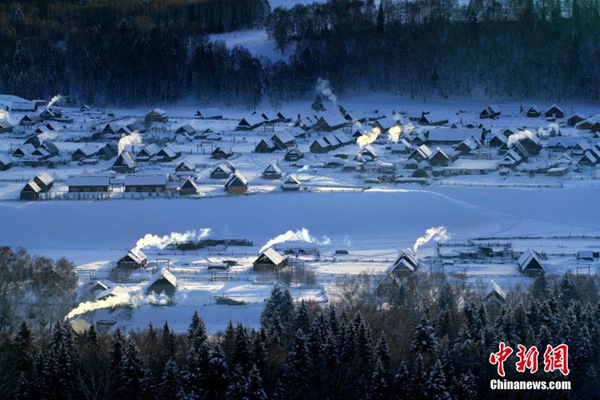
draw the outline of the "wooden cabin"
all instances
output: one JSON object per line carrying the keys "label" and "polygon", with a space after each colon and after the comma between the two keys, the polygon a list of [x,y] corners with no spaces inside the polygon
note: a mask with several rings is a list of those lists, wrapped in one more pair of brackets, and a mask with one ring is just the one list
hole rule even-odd
{"label": "wooden cabin", "polygon": [[253,262],[253,267],[255,271],[275,271],[280,270],[288,266],[287,258],[278,253],[277,251],[272,248],[269,248],[262,252],[261,252],[257,259]]}
{"label": "wooden cabin", "polygon": [[170,271],[166,269],[161,270],[152,276],[146,289],[146,293],[149,294],[153,293],[157,295],[166,295],[172,298],[175,294],[177,285],[177,279]]}
{"label": "wooden cabin", "polygon": [[117,261],[116,267],[120,269],[133,269],[146,268],[147,264],[147,256],[139,249],[135,248],[130,250],[127,254]]}
{"label": "wooden cabin", "polygon": [[237,172],[236,171],[233,175],[225,185],[224,187],[228,194],[245,194],[248,189],[248,183],[246,179],[242,175]]}

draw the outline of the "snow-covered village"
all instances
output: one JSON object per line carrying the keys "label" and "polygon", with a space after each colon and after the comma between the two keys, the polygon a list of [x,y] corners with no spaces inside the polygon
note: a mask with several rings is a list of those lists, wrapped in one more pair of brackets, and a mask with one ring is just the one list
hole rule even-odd
{"label": "snow-covered village", "polygon": [[[114,98],[109,84],[95,94],[69,91],[29,90],[0,83],[0,349],[0,371],[8,371],[0,381],[0,398],[71,398],[288,399],[521,398],[513,389],[527,389],[527,398],[545,398],[550,388],[556,398],[597,398],[600,367],[600,211],[600,108],[593,96],[548,91],[529,96],[506,94],[498,83],[449,96],[437,86],[386,90],[340,88],[341,77],[297,75],[305,89],[300,96],[275,91],[276,67],[295,66],[310,35],[294,25],[288,38],[279,29],[283,21],[299,23],[336,3],[272,3],[264,24],[227,29],[204,26],[203,58],[212,51],[246,52],[269,78],[255,98],[232,81],[240,98],[193,95],[195,90],[214,90],[207,82],[181,98],[154,98],[149,89],[142,99],[123,86],[123,98]],[[345,6],[373,22],[375,31],[393,28],[396,8],[410,14],[410,7],[383,2]],[[134,31],[168,10],[167,3],[149,1],[148,21],[135,20]],[[70,6],[94,16],[91,1]],[[569,372],[562,345],[570,347]],[[472,11],[470,2],[454,10]],[[426,18],[404,24],[430,24]],[[329,31],[315,21],[311,29]],[[405,78],[389,78],[393,87]],[[137,5],[122,11],[136,14]],[[557,366],[548,364],[556,352]],[[433,71],[443,79],[444,68]]]}

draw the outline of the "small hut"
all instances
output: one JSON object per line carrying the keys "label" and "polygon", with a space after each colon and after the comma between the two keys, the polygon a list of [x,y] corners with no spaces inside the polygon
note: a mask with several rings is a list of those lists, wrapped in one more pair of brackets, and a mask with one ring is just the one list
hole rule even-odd
{"label": "small hut", "polygon": [[270,247],[264,251],[260,253],[260,254],[253,264],[254,271],[275,271],[280,270],[288,266],[287,258],[278,253],[277,251]]}
{"label": "small hut", "polygon": [[175,295],[177,280],[175,276],[167,269],[163,269],[151,277],[150,281],[146,290],[147,294],[153,293],[158,295],[163,294],[172,297]]}

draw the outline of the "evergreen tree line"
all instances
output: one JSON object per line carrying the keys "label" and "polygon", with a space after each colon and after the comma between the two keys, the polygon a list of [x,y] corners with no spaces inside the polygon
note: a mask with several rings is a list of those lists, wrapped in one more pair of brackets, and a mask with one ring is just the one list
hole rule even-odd
{"label": "evergreen tree line", "polygon": [[[186,334],[175,334],[167,322],[160,330],[151,325],[145,330],[125,333],[119,329],[110,334],[99,334],[93,326],[83,335],[75,335],[67,323],[56,322],[50,334],[34,334],[26,323],[22,323],[12,336],[6,335],[0,343],[0,398],[24,399],[62,398],[127,399],[413,399],[538,398],[593,398],[598,395],[597,379],[600,366],[600,307],[597,282],[567,274],[561,277],[538,277],[528,291],[516,290],[509,292],[505,304],[487,303],[463,281],[450,283],[442,278],[418,275],[405,279],[399,286],[375,296],[366,277],[346,285],[341,302],[324,308],[314,303],[294,303],[289,291],[275,287],[265,305],[259,330],[229,323],[224,332],[210,338],[200,317],[195,312]],[[536,345],[542,355],[545,345],[569,344],[569,374],[566,378],[558,372],[543,372],[542,359],[537,374],[515,372],[514,358],[504,363],[508,380],[568,380],[572,382],[572,391],[544,392],[489,391],[490,379],[499,379],[495,366],[487,362],[490,354],[498,351],[499,341],[513,347]]]}
{"label": "evergreen tree line", "polygon": [[[28,98],[48,98],[60,93],[74,104],[86,103],[99,104],[170,103],[194,94],[207,101],[214,99],[228,101],[241,97],[247,104],[251,104],[256,93],[261,94],[261,76],[254,78],[257,61],[251,58],[248,52],[240,49],[228,50],[223,44],[212,45],[207,42],[208,34],[249,28],[262,25],[269,8],[267,0],[190,0],[168,1],[148,0],[90,1],[81,2],[65,1],[48,2],[44,1],[7,2],[0,7],[0,91]],[[239,75],[245,80],[243,86],[237,81]]]}
{"label": "evergreen tree line", "polygon": [[[0,7],[0,91],[30,98],[48,98],[60,92],[73,103],[112,104],[170,103],[191,97],[205,103],[224,102],[253,108],[265,97],[276,106],[281,102],[312,95],[318,78],[328,79],[339,93],[368,89],[390,91],[415,97],[438,96],[486,96],[519,99],[541,98],[557,102],[567,99],[600,100],[600,69],[596,66],[600,55],[600,4],[594,0],[472,0],[466,5],[453,0],[380,1],[332,0],[322,4],[297,5],[289,9],[277,8],[270,13],[267,0],[237,0],[169,1],[149,0],[89,1],[35,1],[9,2]],[[208,43],[207,34],[264,26],[280,51],[293,52],[287,63],[255,58],[244,48],[227,49],[223,43]]]}

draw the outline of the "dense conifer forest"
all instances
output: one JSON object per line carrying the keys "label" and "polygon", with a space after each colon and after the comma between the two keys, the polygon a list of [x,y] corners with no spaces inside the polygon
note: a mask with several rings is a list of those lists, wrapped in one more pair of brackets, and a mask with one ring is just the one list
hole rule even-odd
{"label": "dense conifer forest", "polygon": [[[600,368],[600,301],[597,277],[566,275],[560,276],[538,276],[529,288],[508,291],[505,303],[484,300],[486,296],[459,277],[416,274],[401,280],[399,285],[377,294],[368,275],[344,283],[339,300],[327,305],[294,301],[286,288],[274,287],[261,315],[261,328],[255,329],[230,323],[224,332],[209,336],[198,314],[192,315],[187,333],[174,333],[166,320],[163,326],[148,326],[146,330],[126,332],[119,329],[100,333],[94,325],[77,335],[60,314],[52,323],[4,315],[5,323],[0,332],[0,398],[31,399],[57,398],[68,399],[329,399],[475,399],[538,398],[595,399]],[[518,381],[571,381],[571,391],[490,391],[490,380],[499,378],[497,367],[489,362],[490,355],[499,351],[500,341],[515,349],[515,354],[505,362],[506,379]],[[567,377],[558,371],[545,372],[544,348],[562,344],[569,345]],[[538,347],[539,370],[534,374],[516,371],[516,352],[519,345]],[[40,262],[24,253],[5,250],[2,264],[33,265]],[[13,277],[4,271],[3,282],[18,280],[21,286],[34,285],[32,279]]]}
{"label": "dense conifer forest", "polygon": [[[223,102],[253,108],[266,97],[275,105],[282,101],[312,95],[318,78],[328,79],[338,92],[353,92],[367,89],[393,92],[419,98],[430,96],[471,96],[522,100],[536,98],[557,102],[567,99],[594,101],[600,100],[600,40],[600,6],[596,0],[471,0],[467,4],[451,0],[380,1],[330,0],[326,3],[271,9],[266,0],[82,0],[78,1],[34,1],[4,2],[0,8],[0,92],[31,98],[48,98],[60,92],[74,103],[107,104],[171,103],[190,98],[207,103]],[[248,28],[266,28],[279,50],[293,52],[287,63],[255,58],[244,48],[228,48],[222,43],[208,42],[208,34]]]}

